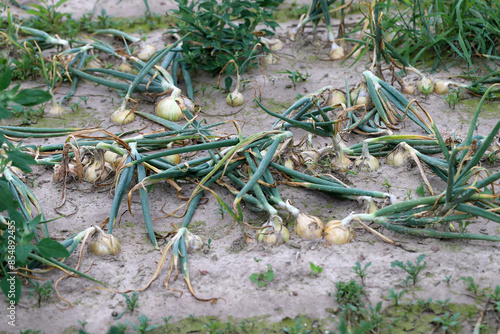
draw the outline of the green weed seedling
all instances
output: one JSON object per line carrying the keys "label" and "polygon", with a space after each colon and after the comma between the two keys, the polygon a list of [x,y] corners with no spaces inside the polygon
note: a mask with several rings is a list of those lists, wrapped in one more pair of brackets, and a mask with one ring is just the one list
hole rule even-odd
{"label": "green weed seedling", "polygon": [[422,254],[417,257],[416,262],[414,265],[413,263],[409,261],[408,260],[406,265],[402,262],[398,260],[391,263],[391,267],[398,267],[407,272],[409,276],[402,282],[406,285],[411,279],[411,283],[412,281],[414,286],[417,282],[417,278],[419,274],[426,266],[426,262],[422,262],[426,255]]}
{"label": "green weed seedling", "polygon": [[322,272],[323,271],[323,267],[316,265],[312,262],[310,262],[311,274],[311,275],[315,277],[319,276]]}
{"label": "green weed seedling", "polygon": [[368,267],[373,263],[369,262],[363,267],[362,268],[360,262],[356,262],[356,265],[352,267],[351,271],[355,273],[360,278],[362,286],[363,284],[364,286],[364,279],[367,275],[366,271]]}
{"label": "green weed seedling", "polygon": [[445,275],[445,281],[448,287],[450,286],[452,275],[448,276]]}
{"label": "green weed seedling", "polygon": [[500,313],[500,285],[496,285],[495,290],[493,294],[489,294],[489,298],[491,299],[494,304],[494,309],[498,312]]}
{"label": "green weed seedling", "polygon": [[469,221],[465,221],[465,222],[461,220],[459,221],[458,222],[459,228],[459,232],[462,233],[466,233],[467,231],[467,226],[471,224],[471,222]]}
{"label": "green weed seedling", "polygon": [[133,323],[131,323],[132,328],[138,333],[145,334],[143,333],[149,332],[161,326],[162,325],[155,324],[157,325],[149,325],[150,319],[145,315],[140,315],[138,318],[139,325],[137,325]]}
{"label": "green weed seedling", "polygon": [[447,298],[447,299],[443,301],[439,300],[436,300],[434,301],[444,309],[446,309],[447,308],[450,301],[450,298]]}
{"label": "green weed seedling", "polygon": [[124,296],[126,300],[126,309],[121,313],[116,316],[115,319],[116,320],[120,319],[127,311],[133,312],[138,305],[137,303],[139,298],[138,294],[135,290],[130,296],[127,294],[122,294],[122,296]]}
{"label": "green weed seedling", "polygon": [[455,89],[450,89],[450,91],[448,95],[444,97],[445,100],[452,109],[453,110],[454,110],[456,105],[459,102],[460,98],[461,89],[457,89],[453,88]]}
{"label": "green weed seedling", "polygon": [[382,310],[382,302],[378,302],[375,308],[373,308],[370,304],[369,306],[369,310],[363,309],[363,310],[366,314],[366,316],[368,320],[365,320],[361,321],[361,327],[364,328],[370,328],[368,329],[374,332],[378,332],[379,328],[383,321],[384,317],[381,312]]}
{"label": "green weed seedling", "polygon": [[482,288],[480,291],[479,286],[479,284],[475,283],[473,277],[469,276],[467,277],[461,277],[460,280],[461,280],[467,285],[467,289],[470,293],[471,292],[476,296],[482,296],[484,295],[484,291]]}
{"label": "green weed seedling", "polygon": [[42,333],[41,330],[38,330],[28,329],[24,331],[20,330],[19,331],[20,334],[40,334]]}
{"label": "green weed seedling", "polygon": [[306,334],[311,333],[311,330],[309,330],[305,328],[305,324],[302,324],[302,318],[300,317],[298,317],[296,321],[295,325],[289,327],[285,327],[282,329],[284,333],[291,334]]}
{"label": "green weed seedling", "polygon": [[399,292],[394,291],[392,288],[390,288],[388,297],[389,299],[394,301],[394,304],[396,307],[400,305],[401,300],[402,296],[406,293],[406,289],[404,289]]}
{"label": "green weed seedling", "polygon": [[258,285],[258,287],[263,287],[267,286],[267,283],[272,281],[273,279],[274,281],[275,274],[270,264],[266,264],[268,269],[265,273],[252,273],[250,276],[250,280]]}
{"label": "green weed seedling", "polygon": [[29,280],[33,285],[34,287],[30,288],[29,291],[28,299],[33,298],[37,300],[39,309],[41,307],[41,303],[45,301],[49,301],[51,296],[53,292],[52,281],[50,280],[46,282],[42,285],[35,281]]}
{"label": "green weed seedling", "polygon": [[361,310],[364,305],[362,299],[365,292],[363,285],[358,285],[355,280],[351,280],[347,282],[340,281],[335,284],[337,290],[335,294],[335,299],[340,305],[340,309],[348,318],[350,314],[354,314],[357,316],[361,316]]}
{"label": "green weed seedling", "polygon": [[415,192],[422,197],[425,197],[425,194],[424,185],[422,181],[421,184],[419,187],[417,187]]}
{"label": "green weed seedling", "polygon": [[442,316],[437,316],[431,321],[440,325],[442,330],[446,333],[447,330],[456,326],[459,324],[458,319],[460,316],[460,312],[454,313],[451,317],[449,312],[447,312],[441,317]]}
{"label": "green weed seedling", "polygon": [[392,187],[393,187],[390,183],[386,177],[384,180],[384,183],[381,184],[386,187],[388,192],[389,192]]}
{"label": "green weed seedling", "polygon": [[78,321],[81,326],[83,330],[88,323],[87,321],[78,320]]}
{"label": "green weed seedling", "polygon": [[291,80],[294,88],[295,89],[297,82],[304,82],[311,76],[306,70],[306,74],[303,74],[297,70],[292,71],[288,70],[281,72],[277,72],[280,73],[288,74],[288,78]]}

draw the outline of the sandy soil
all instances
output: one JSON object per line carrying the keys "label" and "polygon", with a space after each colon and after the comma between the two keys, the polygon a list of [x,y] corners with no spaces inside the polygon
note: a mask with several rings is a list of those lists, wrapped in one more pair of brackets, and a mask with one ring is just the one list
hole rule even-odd
{"label": "sandy soil", "polygon": [[[221,215],[216,200],[208,195],[206,202],[198,208],[190,226],[192,232],[201,236],[206,243],[211,238],[211,246],[189,255],[191,280],[199,298],[220,298],[215,304],[197,301],[190,294],[182,277],[170,281],[171,292],[162,285],[167,276],[166,266],[154,283],[140,294],[138,307],[133,313],[127,312],[118,322],[136,322],[139,314],[145,314],[155,323],[163,323],[162,317],[173,316],[173,322],[190,317],[215,316],[224,321],[230,316],[236,319],[257,317],[273,323],[300,315],[323,320],[321,330],[334,330],[337,304],[333,296],[336,282],[358,279],[351,269],[358,261],[363,265],[371,262],[365,281],[368,300],[374,305],[380,300],[386,308],[393,303],[387,297],[389,289],[409,291],[402,297],[404,302],[429,298],[472,307],[473,311],[469,319],[462,321],[459,332],[470,332],[484,303],[471,295],[461,277],[472,276],[482,289],[499,284],[500,266],[497,256],[500,249],[498,244],[478,241],[422,239],[380,231],[395,242],[395,246],[388,244],[361,228],[352,243],[339,246],[328,246],[322,241],[305,241],[292,234],[290,243],[277,247],[264,246],[247,239],[246,234],[253,238],[253,230],[235,225],[228,214]],[[251,80],[243,92],[246,102],[242,108],[234,109],[225,105],[225,96],[216,90],[209,92],[218,79],[203,73],[193,74],[197,101],[202,107],[201,116],[209,123],[236,119],[242,123],[245,135],[269,129],[274,120],[252,102],[258,82],[262,92],[263,104],[282,111],[292,104],[296,95],[315,91],[327,85],[343,89],[345,75],[351,84],[359,83],[362,73],[368,66],[366,61],[351,66],[352,60],[341,63],[320,60],[327,57],[328,44],[313,40],[309,28],[293,42],[286,33],[294,23],[283,23],[278,36],[285,44],[278,64],[266,66],[263,75],[257,69],[245,74],[245,78]],[[80,327],[79,321],[88,321],[85,330],[94,333],[105,333],[110,324],[115,324],[114,315],[125,310],[125,300],[120,294],[92,289],[96,284],[82,278],[66,278],[58,284],[58,293],[74,305],[70,310],[62,310],[69,305],[55,297],[40,308],[25,292],[18,308],[17,319],[18,329],[38,329],[45,333],[67,333]],[[121,221],[114,231],[122,246],[122,251],[118,256],[101,258],[84,252],[81,270],[119,291],[140,288],[151,279],[161,255],[150,244],[143,221],[138,194],[132,197],[132,217],[123,202],[120,212]],[[96,188],[87,183],[70,182],[68,186],[67,203],[60,211],[66,214],[75,213],[50,224],[51,237],[61,240],[94,224],[100,224],[107,218],[113,196],[108,187]],[[90,97],[75,114],[68,108],[63,118],[42,119],[38,126],[99,126],[118,132],[118,127],[110,125],[109,116],[120,104],[115,91],[85,82],[78,89],[70,104],[78,102],[80,97]],[[390,192],[402,201],[412,191],[411,196],[416,197],[415,190],[422,182],[417,167],[394,169],[382,160],[381,168],[375,172],[345,175],[354,186],[369,190],[386,191],[385,180],[391,184]],[[342,200],[320,192],[301,190],[280,186],[280,193],[301,209],[326,221],[364,210],[357,202]],[[453,112],[440,96],[431,95],[428,99],[417,97],[429,111],[443,133],[464,136],[478,100],[461,101]],[[156,232],[163,236],[172,230],[171,224],[180,225],[181,218],[167,217],[164,212],[171,212],[183,203],[175,197],[175,190],[165,182],[155,186],[150,194],[150,205]],[[47,218],[59,216],[54,209],[61,203],[62,185],[52,181],[52,171],[38,166],[27,178],[33,181],[33,190],[41,203]],[[426,266],[416,287],[402,285],[407,273],[390,265],[395,260],[414,262],[419,254],[425,254]],[[142,0],[123,0],[121,5],[111,1],[100,1],[97,6],[118,17],[144,10]],[[499,226],[494,222],[477,219],[468,228],[468,232],[500,235]],[[260,288],[248,278],[252,274],[266,271],[269,263],[277,276],[266,287]],[[499,105],[481,118],[478,133],[488,133],[500,115]],[[311,74],[309,79],[293,88],[286,74],[280,73],[288,68]],[[90,9],[94,3],[70,1],[63,8],[77,15]],[[138,117],[127,129],[145,127],[143,133],[159,128]],[[257,226],[266,218],[245,209],[245,220]],[[150,2],[153,11],[163,12],[173,5],[170,1]],[[146,97],[138,106],[139,111],[153,112],[153,102]],[[436,176],[427,175],[438,193],[446,186]],[[148,35],[148,41],[163,46],[161,31]],[[317,277],[310,274],[310,262],[323,267],[323,272]],[[63,274],[53,271],[40,275],[45,279],[55,281]],[[401,133],[424,133],[408,123]],[[348,135],[344,138],[351,144],[364,139],[357,135]],[[232,202],[232,195],[220,188],[214,188],[224,198]],[[181,184],[183,196],[190,196],[191,184]],[[217,129],[222,132],[235,133],[231,124]],[[75,267],[79,257],[73,255],[66,264]],[[488,323],[496,330],[500,323],[491,316]],[[14,332],[1,320],[0,329],[9,333]],[[301,131],[293,130],[296,142],[304,135]],[[57,95],[62,96],[69,87],[62,87]],[[444,78],[450,73],[437,73],[435,77]],[[293,220],[287,219],[288,227],[293,231]],[[45,141],[61,143],[62,138]],[[4,310],[6,302],[2,299],[0,307]],[[448,285],[444,279],[448,276],[452,277]],[[203,95],[203,87],[209,87]]]}

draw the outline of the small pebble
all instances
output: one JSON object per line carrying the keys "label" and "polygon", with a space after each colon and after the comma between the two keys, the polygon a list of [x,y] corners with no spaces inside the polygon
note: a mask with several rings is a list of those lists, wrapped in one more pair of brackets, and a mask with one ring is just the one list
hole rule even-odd
{"label": "small pebble", "polygon": [[440,249],[440,247],[436,245],[433,245],[431,248],[432,251],[434,252],[438,252]]}
{"label": "small pebble", "polygon": [[198,270],[200,271],[201,275],[207,275],[208,273],[208,271],[204,269],[203,269]]}
{"label": "small pebble", "polygon": [[294,296],[298,296],[298,293],[295,291],[293,291],[292,294]]}

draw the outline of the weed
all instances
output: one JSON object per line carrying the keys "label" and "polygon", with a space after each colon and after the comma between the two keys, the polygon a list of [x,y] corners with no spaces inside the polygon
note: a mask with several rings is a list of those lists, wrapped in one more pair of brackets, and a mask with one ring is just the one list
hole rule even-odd
{"label": "weed", "polygon": [[396,307],[400,305],[401,297],[406,293],[406,289],[404,289],[399,292],[394,291],[392,288],[390,288],[388,297],[389,299],[394,301],[394,304]]}
{"label": "weed", "polygon": [[432,298],[427,298],[429,299],[425,300],[419,298],[417,301],[417,306],[421,307],[425,310],[429,308],[429,307],[432,302]]}
{"label": "weed", "polygon": [[448,287],[450,286],[450,282],[451,282],[452,275],[448,276],[445,275],[445,281]]}
{"label": "weed", "polygon": [[387,178],[384,178],[384,183],[383,181],[382,186],[385,186],[385,188],[386,186],[388,193],[393,186],[390,183]]}
{"label": "weed", "polygon": [[361,328],[363,328],[368,327],[370,331],[373,331],[378,332],[379,328],[382,323],[384,318],[382,314],[381,315],[382,307],[382,302],[378,302],[375,308],[373,308],[370,304],[369,307],[369,311],[365,309],[362,310],[366,313],[368,320],[365,320],[361,321]]}
{"label": "weed", "polygon": [[116,316],[115,319],[116,320],[120,319],[127,311],[133,312],[138,305],[137,303],[139,298],[138,294],[135,290],[130,296],[127,294],[122,294],[122,296],[124,296],[126,300],[126,309],[121,313]]}
{"label": "weed", "polygon": [[145,315],[141,315],[138,317],[139,325],[133,324],[135,323],[131,323],[131,325],[135,331],[142,334],[153,330],[161,326],[159,325],[149,325],[150,319]]}
{"label": "weed", "polygon": [[452,109],[454,110],[456,105],[459,101],[460,100],[460,96],[461,90],[459,89],[451,89],[448,95],[444,97],[445,100]]}
{"label": "weed", "polygon": [[360,279],[362,284],[364,285],[364,279],[367,275],[366,271],[368,267],[373,263],[369,262],[362,268],[360,262],[356,262],[356,265],[352,267],[351,271],[355,273]]}
{"label": "weed", "polygon": [[443,308],[446,309],[448,306],[448,304],[450,300],[450,298],[447,298],[447,299],[443,301],[439,300],[435,300],[435,302]]}
{"label": "weed", "polygon": [[218,208],[218,212],[221,216],[222,220],[224,217],[224,213],[228,212],[227,211],[222,204],[223,203],[218,202],[219,206]]}
{"label": "weed", "polygon": [[296,83],[300,81],[303,82],[304,82],[311,76],[306,70],[306,74],[303,74],[297,70],[292,71],[288,70],[283,71],[285,72],[277,72],[279,73],[283,73],[288,74],[288,77],[292,82],[294,88],[296,87]]}
{"label": "weed", "polygon": [[80,97],[79,98],[81,102],[82,100],[85,104],[86,106],[87,104],[87,100],[88,102],[89,98],[88,96],[82,96]]}
{"label": "weed", "polygon": [[449,312],[447,312],[442,316],[444,317],[437,316],[431,321],[440,325],[441,325],[441,329],[445,332],[452,327],[454,327],[458,325],[459,324],[458,319],[460,316],[460,312],[454,313],[451,317]]}
{"label": "weed", "polygon": [[212,240],[211,238],[208,238],[207,242],[205,244],[207,247],[209,251],[211,247]]}
{"label": "weed", "polygon": [[263,260],[255,257],[253,258],[256,263],[260,262]]}
{"label": "weed", "polygon": [[20,334],[40,334],[42,333],[41,330],[38,330],[28,329],[24,331],[20,330],[19,331]]}
{"label": "weed", "polygon": [[422,181],[420,186],[416,188],[416,193],[422,197],[425,197],[425,194],[424,185]]}
{"label": "weed", "polygon": [[412,191],[413,190],[409,189],[406,194],[404,198],[404,200],[410,200],[412,197]]}
{"label": "weed", "polygon": [[85,321],[78,320],[78,321],[80,324],[83,330],[85,328],[86,324],[89,324],[87,323],[89,322]]}
{"label": "weed", "polygon": [[300,317],[298,317],[294,326],[286,327],[282,329],[283,331],[284,332],[288,334],[307,334],[311,332],[312,331],[305,328],[305,324],[302,324],[302,318]]}
{"label": "weed", "polygon": [[335,284],[337,290],[335,294],[335,299],[340,305],[340,309],[349,319],[349,315],[353,314],[357,316],[361,315],[361,309],[364,305],[362,299],[365,292],[363,285],[358,285],[353,279],[348,282],[340,281]]}
{"label": "weed", "polygon": [[273,279],[274,281],[275,274],[270,264],[267,264],[267,271],[264,273],[252,273],[250,276],[250,280],[258,285],[258,287],[263,287],[267,286],[267,283],[272,281]]}
{"label": "weed", "polygon": [[317,266],[312,262],[310,262],[311,274],[312,275],[316,277],[320,275],[322,273],[323,269],[324,268],[318,265]]}
{"label": "weed", "polygon": [[489,298],[493,301],[495,310],[500,313],[500,285],[496,285],[494,293],[488,295]]}
{"label": "weed", "polygon": [[465,221],[465,222],[461,220],[458,221],[459,229],[459,233],[466,233],[467,231],[467,226],[471,224],[471,222],[469,221]]}
{"label": "weed", "polygon": [[[260,40],[255,32],[257,26],[262,24],[267,27],[259,30],[267,36],[274,33],[267,28],[274,29],[279,26],[273,19],[272,11],[281,1],[226,1],[206,0],[198,1],[176,0],[178,4],[178,9],[172,11],[173,16],[179,19],[176,30],[179,35],[186,37],[183,47],[186,62],[191,68],[212,72],[218,72],[231,60],[236,62],[241,73],[245,72],[246,67],[256,65],[256,62],[251,63],[245,61],[253,57],[255,47]],[[226,68],[226,74],[231,75],[234,71],[234,66]],[[193,44],[200,45],[200,47],[192,48]]]}
{"label": "weed", "polygon": [[479,284],[475,283],[473,278],[470,276],[466,277],[461,277],[460,280],[461,280],[467,285],[467,289],[468,291],[473,293],[476,296],[480,296],[484,295],[484,290],[480,290],[479,288]]}
{"label": "weed", "polygon": [[42,285],[41,285],[37,282],[30,279],[29,280],[33,285],[34,287],[29,289],[29,292],[28,299],[32,298],[32,297],[36,299],[38,303],[38,307],[40,308],[43,301],[49,301],[52,293],[53,293],[52,281],[51,280],[47,281]]}
{"label": "weed", "polygon": [[391,267],[399,267],[410,275],[404,280],[403,283],[406,284],[411,280],[414,286],[417,282],[417,278],[419,274],[426,266],[426,262],[421,263],[425,256],[426,255],[422,254],[417,257],[416,262],[414,265],[413,263],[409,261],[408,260],[406,265],[402,262],[398,260],[391,263]]}

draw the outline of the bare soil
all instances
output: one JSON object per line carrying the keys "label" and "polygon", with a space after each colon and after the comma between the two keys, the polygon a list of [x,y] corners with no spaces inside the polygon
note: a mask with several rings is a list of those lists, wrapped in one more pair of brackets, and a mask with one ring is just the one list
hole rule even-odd
{"label": "bare soil", "polygon": [[[396,243],[390,245],[358,226],[357,235],[351,243],[338,246],[319,241],[300,240],[293,232],[289,243],[277,247],[265,246],[254,241],[255,231],[235,224],[228,214],[221,215],[217,201],[209,194],[198,208],[189,227],[206,242],[211,238],[211,245],[189,255],[191,282],[199,298],[220,298],[215,304],[197,301],[189,292],[182,276],[170,279],[169,290],[163,285],[167,275],[167,266],[149,288],[139,294],[139,307],[116,321],[113,316],[126,308],[125,300],[120,294],[94,288],[97,284],[82,278],[67,278],[59,282],[57,292],[74,306],[54,297],[40,308],[34,299],[28,299],[27,285],[17,311],[17,330],[35,329],[45,333],[72,333],[81,327],[78,321],[86,321],[85,331],[105,334],[110,325],[127,321],[136,323],[139,315],[144,314],[155,323],[163,323],[162,317],[173,316],[171,322],[188,330],[182,319],[216,316],[203,320],[208,324],[210,319],[238,323],[243,319],[273,323],[300,316],[317,321],[307,324],[309,330],[314,323],[318,330],[336,332],[337,304],[333,296],[336,282],[359,278],[351,271],[357,261],[364,265],[371,261],[365,281],[366,298],[373,305],[382,300],[383,308],[396,309],[387,297],[390,289],[407,291],[402,298],[403,303],[431,298],[462,307],[460,324],[454,332],[470,333],[487,298],[476,298],[460,278],[471,276],[481,288],[493,288],[500,283],[499,244],[479,241],[425,239],[396,234],[386,230],[378,230]],[[196,102],[203,107],[199,117],[211,122],[238,120],[246,135],[269,129],[274,119],[265,113],[252,101],[256,94],[262,94],[262,104],[277,112],[282,112],[293,103],[297,94],[307,94],[328,85],[344,90],[346,77],[352,85],[360,82],[362,72],[370,66],[368,58],[351,66],[352,60],[341,62],[326,61],[329,46],[321,32],[315,41],[309,27],[292,42],[287,33],[296,22],[282,22],[278,35],[286,47],[277,53],[280,59],[276,65],[266,65],[262,72],[256,68],[243,76],[250,81],[243,92],[246,102],[240,109],[226,106],[224,93],[213,89],[218,78],[202,72],[193,73]],[[97,257],[84,251],[81,270],[119,291],[138,289],[151,280],[161,254],[153,248],[147,236],[137,192],[132,198],[132,217],[124,202],[120,209],[121,220],[112,233],[120,240],[122,251],[117,256]],[[69,215],[50,223],[51,236],[60,241],[90,226],[100,224],[107,218],[113,197],[109,187],[96,188],[92,184],[73,181],[68,184],[67,202],[59,211]],[[115,91],[83,81],[69,104],[77,103],[80,97],[89,97],[75,112],[67,108],[62,118],[43,118],[37,126],[71,127],[99,126],[113,132],[121,130],[110,122],[110,114],[118,108],[120,100]],[[389,191],[400,200],[418,196],[415,192],[422,180],[416,166],[394,169],[382,160],[380,169],[372,173],[343,174],[355,187],[371,190]],[[341,200],[320,192],[281,186],[280,193],[305,212],[318,216],[324,221],[343,218],[353,211],[360,212],[365,209],[354,201]],[[444,136],[464,136],[479,99],[468,97],[451,110],[441,96],[431,95],[427,99],[415,95],[436,122]],[[182,219],[166,215],[183,204],[167,182],[155,186],[150,193],[150,205],[156,233],[164,236],[173,230],[171,223],[179,226]],[[55,210],[62,200],[62,184],[53,182],[51,169],[36,167],[28,177],[48,219],[60,216]],[[144,12],[144,2],[136,0],[103,1],[96,6],[117,17]],[[402,284],[407,275],[401,269],[391,267],[392,261],[414,262],[419,254],[425,254],[426,266],[415,286]],[[500,108],[496,102],[486,105],[476,133],[488,134],[500,115]],[[475,218],[467,228],[468,232],[500,235],[499,224]],[[248,278],[251,274],[265,272],[269,263],[277,276],[265,287],[260,288]],[[63,8],[77,16],[91,9],[94,2],[68,1]],[[437,325],[415,321],[401,332],[428,332],[439,329]],[[284,70],[297,70],[311,75],[306,82],[299,82],[294,89]],[[144,134],[160,127],[138,116],[126,129],[144,128]],[[500,323],[489,309],[485,317],[486,333],[495,333]],[[258,227],[267,218],[245,209],[245,221]],[[153,11],[162,13],[175,4],[170,1],[149,1]],[[148,34],[148,41],[160,48],[165,42],[162,30]],[[154,100],[145,96],[136,110],[153,113]],[[437,176],[426,174],[438,194],[446,186]],[[39,275],[44,279],[56,281],[64,274],[54,270]],[[399,133],[424,133],[408,121]],[[350,144],[360,142],[364,137],[348,133],[344,138]],[[218,194],[231,203],[233,196],[220,187],[214,187]],[[189,197],[194,185],[181,183],[183,196]],[[216,129],[222,133],[236,133],[232,123]],[[318,277],[311,274],[310,262],[324,269]],[[66,261],[72,268],[78,264],[78,252]],[[15,332],[2,319],[0,329],[8,333]],[[291,129],[297,142],[304,136],[303,132]],[[41,143],[62,143],[64,139],[52,138]],[[66,94],[68,87],[63,87],[57,92],[58,98]],[[433,77],[444,78],[453,73],[440,72]],[[285,219],[289,229],[293,230],[293,219]],[[27,82],[22,87],[41,85]],[[498,171],[498,164],[486,166]],[[3,298],[0,307],[5,311],[6,304]],[[460,73],[463,69],[456,67],[453,72]],[[445,277],[451,277],[447,285]]]}

